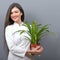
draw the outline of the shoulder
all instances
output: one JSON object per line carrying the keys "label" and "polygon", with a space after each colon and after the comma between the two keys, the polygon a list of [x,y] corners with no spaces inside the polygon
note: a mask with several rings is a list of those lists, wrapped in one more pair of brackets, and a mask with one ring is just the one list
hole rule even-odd
{"label": "shoulder", "polygon": [[[24,24],[21,26],[27,30],[29,30],[29,26],[24,23]],[[32,27],[31,24],[30,27]]]}
{"label": "shoulder", "polygon": [[21,26],[21,28],[20,26],[21,30],[27,30],[29,29],[25,26]]}
{"label": "shoulder", "polygon": [[9,25],[7,26],[6,26],[5,30],[9,30],[10,31],[12,29],[13,25]]}
{"label": "shoulder", "polygon": [[23,30],[28,30],[27,25],[26,27],[24,22],[20,27],[22,31]]}

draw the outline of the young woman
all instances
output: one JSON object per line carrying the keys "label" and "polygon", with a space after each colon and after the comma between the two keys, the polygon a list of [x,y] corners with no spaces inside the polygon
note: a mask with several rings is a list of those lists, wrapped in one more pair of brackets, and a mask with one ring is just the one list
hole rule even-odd
{"label": "young woman", "polygon": [[26,30],[27,31],[28,30],[27,27],[23,26],[24,22],[24,12],[20,4],[16,3],[12,3],[9,7],[6,15],[5,28],[5,36],[8,48],[9,49],[8,60],[32,60],[30,56],[32,55],[30,54],[38,54],[42,53],[43,49],[43,47],[41,46],[37,46],[37,47],[32,49],[31,51],[30,48],[30,41],[24,36],[28,36],[29,37],[29,35],[28,35],[25,33],[24,33],[20,35],[19,31],[18,33],[17,31],[14,35],[13,33],[16,31],[21,30]]}

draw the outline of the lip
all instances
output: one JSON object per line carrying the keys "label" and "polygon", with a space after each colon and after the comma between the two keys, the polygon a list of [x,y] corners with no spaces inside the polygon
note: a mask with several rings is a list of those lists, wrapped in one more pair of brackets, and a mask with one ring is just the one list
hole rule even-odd
{"label": "lip", "polygon": [[15,19],[18,17],[16,16],[14,17],[12,18]]}

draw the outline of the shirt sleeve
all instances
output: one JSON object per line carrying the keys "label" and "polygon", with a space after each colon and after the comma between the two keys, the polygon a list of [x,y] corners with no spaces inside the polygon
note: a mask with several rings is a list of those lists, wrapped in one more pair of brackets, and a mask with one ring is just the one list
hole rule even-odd
{"label": "shirt sleeve", "polygon": [[[26,52],[28,49],[30,45],[30,42],[29,41],[25,43],[23,43],[25,41],[25,38],[21,38],[21,40],[24,40],[24,41],[22,42],[22,45],[21,44],[16,45],[16,44],[14,44],[12,33],[11,33],[12,31],[11,32],[9,28],[7,28],[5,29],[5,38],[6,38],[6,42],[7,42],[7,44],[9,51],[11,51],[12,53],[18,56],[23,57],[25,56]],[[24,46],[22,47],[22,46]]]}

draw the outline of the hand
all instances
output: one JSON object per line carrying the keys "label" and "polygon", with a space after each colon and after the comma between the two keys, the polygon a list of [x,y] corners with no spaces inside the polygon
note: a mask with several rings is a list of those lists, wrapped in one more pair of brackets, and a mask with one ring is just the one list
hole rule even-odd
{"label": "hand", "polygon": [[42,53],[44,49],[43,47],[39,45],[40,46],[36,46],[34,49],[34,47],[26,52],[29,54],[36,55],[37,54],[38,55]]}
{"label": "hand", "polygon": [[36,49],[36,53],[34,54],[38,54],[38,55],[42,53],[44,49],[42,46],[37,46]]}
{"label": "hand", "polygon": [[40,46],[36,46],[36,48],[32,48],[31,53],[32,54],[38,54],[38,55],[42,53],[44,49],[43,47],[39,45]]}

